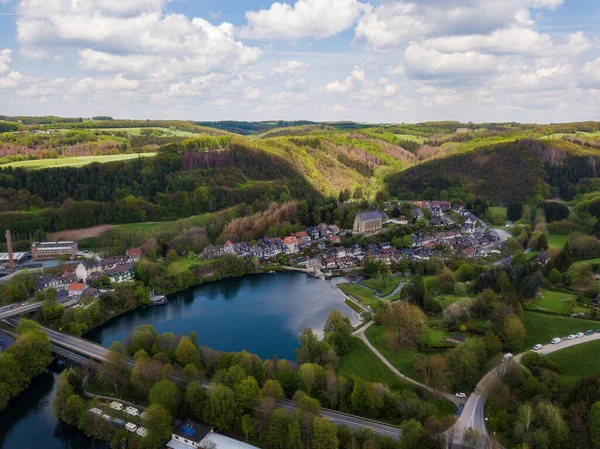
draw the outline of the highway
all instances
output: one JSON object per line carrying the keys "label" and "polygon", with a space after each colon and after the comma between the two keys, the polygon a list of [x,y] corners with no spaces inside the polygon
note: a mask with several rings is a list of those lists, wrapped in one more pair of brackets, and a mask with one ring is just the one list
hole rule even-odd
{"label": "highway", "polygon": [[[465,432],[470,428],[477,430],[482,437],[488,439],[489,437],[485,423],[485,401],[496,381],[499,381],[502,365],[500,365],[487,373],[478,383],[474,393],[470,395],[466,403],[463,411],[453,428],[454,438],[454,447],[458,448],[462,447]],[[594,334],[571,340],[566,340],[556,344],[546,344],[540,350],[536,351],[540,354],[545,355],[581,344],[597,340],[600,340],[600,333],[594,333]],[[511,359],[516,363],[520,363],[523,355],[530,351],[526,351],[515,356]]]}
{"label": "highway", "polygon": [[34,311],[42,307],[43,303],[41,302],[37,302],[35,303],[22,303],[21,305],[13,306],[10,310],[0,313],[0,320],[11,318],[26,313]]}
{"label": "highway", "polygon": [[[42,329],[48,334],[53,346],[53,350],[56,354],[70,359],[81,364],[86,363],[89,359],[97,363],[105,362],[109,349],[101,345],[79,338],[67,335],[45,328]],[[378,435],[396,440],[400,440],[400,430],[396,427],[380,422],[343,413],[328,409],[322,408],[321,415],[329,418],[330,420],[338,425],[347,427],[354,430],[369,429],[374,433]],[[278,405],[291,411],[297,409],[297,403],[289,400],[280,400]],[[174,374],[173,380],[179,383],[185,380],[185,376]],[[209,389],[213,384],[206,380],[201,380],[200,383]],[[16,326],[18,322],[14,319],[4,321],[12,326]],[[127,362],[129,366],[133,367],[133,359],[128,358]],[[101,365],[95,365],[101,368]]]}

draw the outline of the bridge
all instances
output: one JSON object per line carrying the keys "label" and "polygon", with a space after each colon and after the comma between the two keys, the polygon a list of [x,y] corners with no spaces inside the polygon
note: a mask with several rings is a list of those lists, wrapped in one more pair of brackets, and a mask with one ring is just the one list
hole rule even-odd
{"label": "bridge", "polygon": [[40,309],[44,304],[41,302],[37,302],[35,303],[25,303],[14,305],[8,310],[0,313],[0,320],[2,320],[14,317]]}
{"label": "bridge", "polygon": [[[41,328],[47,333],[52,344],[53,353],[61,359],[75,363],[79,365],[90,364],[95,368],[100,370],[104,368],[102,363],[106,360],[110,349],[81,338],[63,334],[47,328]],[[370,429],[374,434],[396,440],[400,440],[400,431],[397,427],[384,423],[328,409],[322,407],[321,416],[326,417],[339,426],[344,426],[354,430]],[[279,400],[277,405],[290,411],[294,411],[298,406],[296,402],[289,400]],[[182,384],[187,381],[187,377],[181,374],[175,373],[172,379],[177,383]],[[18,321],[14,318],[3,321],[12,327],[16,327]],[[205,388],[211,388],[213,383],[206,380],[198,380]],[[132,368],[134,364],[133,358],[127,358],[126,363]]]}

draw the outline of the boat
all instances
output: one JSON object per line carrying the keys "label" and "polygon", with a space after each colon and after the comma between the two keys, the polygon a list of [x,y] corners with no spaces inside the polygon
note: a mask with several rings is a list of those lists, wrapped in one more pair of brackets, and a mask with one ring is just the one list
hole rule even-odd
{"label": "boat", "polygon": [[275,271],[271,271],[273,270],[269,271],[269,274],[275,274]]}

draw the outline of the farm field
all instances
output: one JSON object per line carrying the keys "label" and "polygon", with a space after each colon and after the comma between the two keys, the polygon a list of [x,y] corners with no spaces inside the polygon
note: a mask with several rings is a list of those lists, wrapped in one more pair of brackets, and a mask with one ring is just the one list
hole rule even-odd
{"label": "farm field", "polygon": [[572,309],[575,303],[575,296],[571,294],[560,292],[545,290],[540,291],[540,296],[536,298],[527,306],[528,310],[554,313],[562,315],[568,314]]}
{"label": "farm field", "polygon": [[600,358],[597,356],[600,351],[600,341],[597,340],[586,343],[561,350],[546,356],[550,361],[558,365],[561,382],[572,387],[577,381],[583,377],[596,374],[600,374]]}
{"label": "farm field", "polygon": [[545,344],[549,343],[552,338],[565,336],[579,332],[584,332],[589,329],[594,330],[600,328],[600,322],[597,321],[551,315],[529,311],[524,311],[524,321],[526,329],[525,342],[525,347],[531,347],[537,343]]}
{"label": "farm field", "polygon": [[427,140],[428,139],[424,137],[407,134],[393,134],[398,138],[403,140],[416,142],[420,144],[424,144]]}
{"label": "farm field", "polygon": [[45,159],[21,161],[0,165],[0,168],[20,168],[32,170],[61,167],[80,167],[94,163],[105,163],[109,162],[133,160],[142,157],[153,157],[158,153],[137,153],[135,154],[103,155],[99,156],[93,156],[73,157],[50,159]]}
{"label": "farm field", "polygon": [[[170,136],[183,137],[197,136],[198,134],[191,132],[183,130],[172,130],[164,127],[134,128],[92,128],[81,128],[84,129],[88,129],[92,131],[112,132],[125,132],[131,135],[136,136],[140,136],[142,130],[146,130],[150,129],[159,130],[170,134]],[[60,129],[57,131],[65,133],[67,132],[74,131],[71,129]]]}

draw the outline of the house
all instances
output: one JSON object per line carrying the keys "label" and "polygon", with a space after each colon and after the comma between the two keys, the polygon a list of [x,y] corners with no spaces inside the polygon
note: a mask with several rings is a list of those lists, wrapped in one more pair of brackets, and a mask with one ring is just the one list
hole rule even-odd
{"label": "house", "polygon": [[118,283],[132,280],[133,276],[133,267],[129,263],[125,265],[118,266],[114,268],[104,271],[104,274],[108,276],[111,283]]}
{"label": "house", "polygon": [[324,223],[322,223],[317,226],[317,227],[320,237],[328,237],[330,234],[331,236],[331,231],[328,225]]}
{"label": "house", "polygon": [[398,224],[403,225],[408,225],[408,219],[403,215],[397,219],[398,223]]}
{"label": "house", "polygon": [[82,300],[84,298],[92,298],[97,299],[100,297],[100,293],[98,289],[94,288],[86,288],[81,296]]}
{"label": "house", "polygon": [[340,237],[336,235],[331,235],[329,239],[333,244],[339,244],[341,241]]}
{"label": "house", "polygon": [[379,248],[382,250],[391,248],[391,244],[388,242],[383,242],[379,244]]}
{"label": "house", "polygon": [[356,256],[362,253],[362,249],[360,245],[357,243],[351,245],[348,251],[348,254],[355,256]]}
{"label": "house", "polygon": [[76,282],[69,284],[68,290],[68,294],[70,298],[79,297],[77,298],[81,297],[84,291],[87,287],[84,283]]}
{"label": "house", "polygon": [[424,218],[424,214],[420,208],[416,208],[412,210],[412,212],[413,218],[416,220],[423,218]]}
{"label": "house", "polygon": [[203,251],[202,254],[202,258],[207,259],[216,259],[222,257],[224,253],[224,248],[220,245],[216,246],[212,245],[208,245]]}
{"label": "house", "polygon": [[107,258],[101,261],[103,270],[113,268],[119,265],[123,265],[127,263],[128,262],[128,258],[125,254],[124,256],[118,256]]}
{"label": "house", "polygon": [[318,228],[314,226],[310,226],[312,227],[308,227],[306,230],[307,235],[313,240],[317,240],[320,236],[320,234]]}
{"label": "house", "polygon": [[306,231],[301,231],[297,233],[296,232],[296,236],[301,243],[306,243],[311,241],[311,238]]}
{"label": "house", "polygon": [[450,202],[446,201],[432,201],[432,208],[435,207],[439,208],[443,211],[448,211],[451,209],[451,205]]}
{"label": "house", "polygon": [[128,262],[133,263],[139,261],[139,260],[141,256],[141,248],[130,248],[126,250],[126,254]]}
{"label": "house", "polygon": [[56,276],[43,276],[36,279],[36,285],[35,289],[38,290],[44,291],[52,288],[58,291],[67,290],[70,283],[66,279]]}
{"label": "house", "polygon": [[335,235],[339,235],[340,231],[340,228],[336,225],[330,225],[329,228],[330,232]]}
{"label": "house", "polygon": [[296,254],[298,251],[298,238],[294,236],[287,236],[283,241],[284,245],[287,246],[285,250],[286,254]]}
{"label": "house", "polygon": [[72,260],[76,260],[78,249],[77,242],[71,241],[66,241],[62,242],[34,242],[31,247],[32,258],[34,262],[45,261],[57,259],[63,256],[67,256]]}
{"label": "house", "polygon": [[430,210],[433,217],[441,217],[443,216],[443,212],[441,208],[438,206],[432,206]]}
{"label": "house", "polygon": [[353,227],[353,231],[357,233],[363,233],[376,232],[382,229],[384,220],[387,220],[387,216],[385,214],[375,210],[367,212],[359,212],[356,216],[354,220]]}
{"label": "house", "polygon": [[103,267],[102,263],[96,259],[90,259],[82,262],[77,265],[75,271],[75,275],[78,280],[85,283],[90,275],[93,273],[100,272],[102,271]]}
{"label": "house", "polygon": [[205,437],[212,433],[213,429],[208,426],[199,424],[187,419],[172,431],[172,439],[165,445],[169,448],[174,449],[193,449],[201,447],[201,444]]}
{"label": "house", "polygon": [[223,249],[224,253],[229,254],[234,254],[235,252],[235,248],[232,242],[228,240],[224,245]]}
{"label": "house", "polygon": [[305,268],[308,267],[308,263],[309,259],[308,257],[300,257],[295,260],[295,264],[299,267]]}

